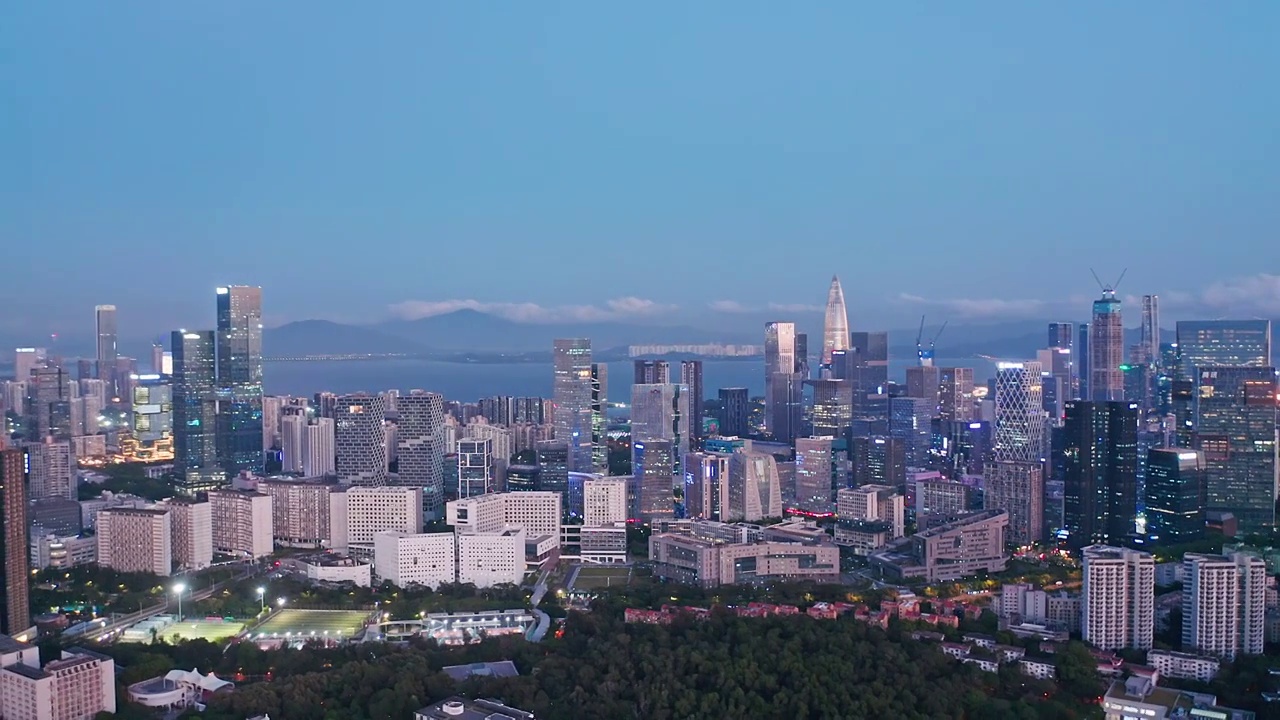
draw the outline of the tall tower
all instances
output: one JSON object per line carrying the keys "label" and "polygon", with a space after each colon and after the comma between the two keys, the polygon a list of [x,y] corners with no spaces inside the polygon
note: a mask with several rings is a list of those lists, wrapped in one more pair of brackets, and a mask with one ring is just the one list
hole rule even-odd
{"label": "tall tower", "polygon": [[702,420],[705,395],[703,385],[703,362],[699,360],[682,360],[680,367],[680,383],[688,388],[689,413],[687,417],[688,434],[691,440],[696,441],[701,440],[703,436],[703,424]]}
{"label": "tall tower", "polygon": [[1081,630],[1085,641],[1101,649],[1112,650],[1127,648],[1150,649],[1153,643],[1155,614],[1154,591],[1155,565],[1153,556],[1145,552],[1109,546],[1096,545],[1082,549],[1083,565]]}
{"label": "tall tower", "polygon": [[117,308],[113,305],[96,305],[95,310],[96,332],[96,376],[108,383],[108,393],[111,398],[119,395],[115,380],[115,373],[118,350]]}
{"label": "tall tower", "polygon": [[1157,365],[1160,360],[1160,334],[1159,303],[1157,295],[1144,295],[1142,299],[1142,317],[1139,341],[1134,359],[1137,363],[1147,365]]}
{"label": "tall tower", "polygon": [[1002,509],[1009,513],[1009,540],[1016,545],[1024,545],[1040,541],[1043,535],[1044,479],[1042,459],[1045,455],[1045,413],[1043,409],[1041,364],[1037,362],[998,363],[996,377],[994,461],[985,469],[985,509]]}
{"label": "tall tower", "polygon": [[1275,369],[1268,367],[1223,367],[1199,367],[1193,396],[1194,408],[1195,448],[1204,453],[1207,469],[1207,509],[1234,513],[1241,534],[1266,532],[1275,527],[1276,480],[1277,476],[1276,447],[1277,414],[1276,409],[1277,383]]}
{"label": "tall tower", "polygon": [[832,363],[832,352],[839,350],[847,350],[850,346],[850,341],[848,319],[844,295],[838,277],[833,275],[828,294],[824,322],[823,344],[821,362],[822,366],[829,368]]}
{"label": "tall tower", "polygon": [[216,351],[213,331],[191,331],[177,330],[171,334],[171,350],[173,357],[172,396],[175,468],[181,476],[190,470],[216,467],[217,459],[215,439],[216,409]]}
{"label": "tall tower", "polygon": [[1065,429],[1064,525],[1070,534],[1070,544],[1075,549],[1095,544],[1123,545],[1134,532],[1137,507],[1137,441],[1138,409],[1135,403],[1072,401],[1065,406]]}
{"label": "tall tower", "polygon": [[261,473],[264,465],[263,433],[262,291],[260,287],[232,286],[217,288],[217,392],[218,398],[217,449],[220,465],[230,474],[245,470]]}
{"label": "tall tower", "polygon": [[424,516],[434,520],[444,518],[445,487],[443,463],[445,454],[443,429],[444,423],[444,398],[436,393],[414,390],[396,400],[400,419],[397,425],[396,441],[398,462],[398,485],[422,488]]}
{"label": "tall tower", "polygon": [[1113,287],[1103,286],[1103,297],[1093,302],[1093,312],[1089,338],[1089,399],[1096,401],[1119,401],[1124,399],[1124,379],[1121,367],[1124,363],[1124,345],[1121,304]]}
{"label": "tall tower", "polygon": [[608,442],[607,438],[608,420],[607,414],[608,406],[608,367],[606,363],[592,363],[591,368],[591,410],[592,472],[608,475]]}
{"label": "tall tower", "polygon": [[3,590],[0,594],[0,633],[11,635],[27,629],[30,621],[28,587],[30,574],[29,567],[25,455],[22,449],[0,450],[0,561],[3,565]]}
{"label": "tall tower", "polygon": [[385,416],[385,397],[378,395],[362,394],[340,396],[336,400],[334,410],[336,458],[336,473],[342,484],[375,487],[386,485],[387,471]]}
{"label": "tall tower", "polygon": [[790,322],[768,322],[765,327],[766,334],[765,341],[765,421],[768,432],[777,440],[788,443],[792,442],[798,433],[802,417],[803,383],[802,367],[805,362],[802,337],[796,333],[795,324]]}
{"label": "tall tower", "polygon": [[553,395],[555,440],[566,444],[568,451],[568,471],[573,472],[591,472],[593,454],[591,397],[592,393],[592,353],[590,340],[583,338],[555,339],[553,347]]}

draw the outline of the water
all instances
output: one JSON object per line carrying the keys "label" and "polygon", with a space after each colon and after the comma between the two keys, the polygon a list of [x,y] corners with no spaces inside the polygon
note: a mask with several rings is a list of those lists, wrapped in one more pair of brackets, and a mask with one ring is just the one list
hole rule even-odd
{"label": "water", "polygon": [[[362,361],[271,362],[265,365],[265,389],[268,394],[306,396],[323,391],[343,393],[420,389],[437,392],[452,400],[473,401],[483,397],[497,395],[550,397],[552,393],[552,366],[548,363],[477,364],[424,360],[397,360]],[[763,359],[746,360],[704,360],[704,392],[708,398],[714,398],[719,387],[747,387],[753,396],[763,395]],[[630,362],[614,362],[610,364],[609,397],[616,400],[629,401],[633,370]],[[980,384],[994,372],[993,364],[981,359],[937,359],[938,366],[974,367],[975,383]],[[903,381],[908,360],[890,360],[890,378]]]}

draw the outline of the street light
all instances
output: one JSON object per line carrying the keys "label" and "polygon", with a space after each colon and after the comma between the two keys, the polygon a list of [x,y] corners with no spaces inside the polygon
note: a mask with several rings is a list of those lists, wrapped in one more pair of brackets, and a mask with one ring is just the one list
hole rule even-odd
{"label": "street light", "polygon": [[282,607],[284,606],[286,602],[286,598],[282,597],[277,598],[278,607]]}
{"label": "street light", "polygon": [[265,587],[258,587],[257,591],[260,601],[260,611],[265,611]]}
{"label": "street light", "polygon": [[173,590],[177,596],[178,604],[178,621],[181,622],[183,618],[182,615],[182,594],[186,589],[186,585],[182,583],[178,583],[173,588]]}

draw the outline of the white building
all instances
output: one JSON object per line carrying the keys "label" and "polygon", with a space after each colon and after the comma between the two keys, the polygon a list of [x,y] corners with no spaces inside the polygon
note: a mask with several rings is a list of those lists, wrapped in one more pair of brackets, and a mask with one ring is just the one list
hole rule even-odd
{"label": "white building", "polygon": [[473,584],[478,587],[488,587],[506,583],[518,585],[522,582],[525,568],[525,529],[518,526],[508,526],[496,532],[469,534],[456,533],[458,582]]}
{"label": "white building", "polygon": [[1193,679],[1202,682],[1211,682],[1220,669],[1220,660],[1215,657],[1198,655],[1167,650],[1151,649],[1147,655],[1147,664],[1157,670],[1161,676],[1184,679]]}
{"label": "white building", "polygon": [[321,553],[316,555],[294,558],[284,561],[303,574],[310,582],[351,583],[358,587],[371,587],[372,564],[334,553]]}
{"label": "white building", "polygon": [[583,526],[594,527],[613,525],[627,520],[627,481],[617,478],[591,478],[583,481],[584,513]]}
{"label": "white building", "polygon": [[46,437],[43,442],[25,443],[22,447],[27,451],[29,480],[29,499],[56,498],[77,499],[75,477],[76,459],[70,441],[56,441],[50,437]]}
{"label": "white building", "polygon": [[97,538],[92,536],[88,537],[71,536],[67,537],[58,537],[53,534],[31,538],[30,549],[30,560],[32,569],[56,568],[61,569],[97,563]]}
{"label": "white building", "polygon": [[78,649],[73,651],[63,651],[61,659],[50,662],[42,668],[25,665],[14,665],[0,669],[0,717],[27,720],[91,720],[100,712],[115,713],[116,707],[114,661],[109,657],[85,650]]}
{"label": "white building", "polygon": [[169,509],[171,516],[171,529],[173,562],[178,569],[193,570],[207,567],[213,562],[212,505],[208,502],[197,502],[173,498],[163,502],[160,506]]}
{"label": "white building", "polygon": [[200,675],[196,670],[186,671],[174,668],[165,675],[133,684],[127,690],[130,700],[145,707],[177,710],[191,707],[206,699],[207,695],[234,687],[233,683],[218,678],[211,672],[206,675]]}
{"label": "white building", "polygon": [[97,512],[97,552],[99,565],[121,572],[147,572],[166,577],[172,572],[171,515],[167,509],[149,508],[110,508]]}
{"label": "white building", "polygon": [[372,553],[375,534],[384,531],[397,531],[416,535],[422,531],[422,488],[392,486],[388,487],[351,487],[344,493],[347,507],[347,547],[354,554]]}
{"label": "white building", "polygon": [[883,485],[865,485],[857,488],[842,488],[837,491],[837,515],[840,520],[858,522],[880,522],[888,524],[891,535],[890,540],[903,537],[905,530],[905,499],[894,487]]}
{"label": "white building", "polygon": [[347,488],[322,481],[272,478],[259,483],[259,490],[271,496],[273,515],[273,536],[276,543],[288,547],[311,548],[325,548],[333,546],[332,510],[334,502],[331,496]]}
{"label": "white building", "polygon": [[490,441],[495,464],[505,467],[507,462],[515,452],[513,435],[510,429],[489,423],[473,420],[464,429],[467,438]]}
{"label": "white building", "polygon": [[456,582],[457,572],[455,533],[420,533],[414,534],[396,531],[383,531],[374,534],[374,573],[379,581],[390,582],[398,587],[408,587],[417,585],[435,588],[442,584]]}
{"label": "white building", "polygon": [[540,491],[521,491],[519,492],[493,493],[449,502],[447,506],[447,522],[460,534],[500,532],[504,526],[517,525],[523,527],[530,538],[547,536],[560,537],[562,512],[561,496],[558,492]]}
{"label": "white building", "polygon": [[261,558],[270,555],[274,550],[272,531],[273,514],[271,496],[260,492],[225,488],[209,491],[208,496],[211,508],[213,548],[215,552],[241,557]]}
{"label": "white building", "polygon": [[305,477],[321,477],[334,474],[336,454],[334,419],[325,417],[309,418],[304,414],[295,414],[282,417],[281,423],[282,470],[287,473],[299,474]]}
{"label": "white building", "polygon": [[1151,649],[1153,640],[1155,615],[1154,600],[1155,563],[1151,554],[1135,550],[1098,545],[1082,549],[1083,567],[1081,630],[1084,640],[1103,650],[1113,650],[1126,648]]}
{"label": "white building", "polygon": [[771,454],[747,451],[739,451],[732,454],[729,459],[728,508],[729,516],[724,520],[749,522],[768,517],[782,517],[781,483],[776,460]]}
{"label": "white building", "polygon": [[496,488],[496,471],[492,449],[492,441],[487,439],[459,439],[455,445],[457,460],[457,478],[456,496],[460,498],[468,498],[493,492]]}
{"label": "white building", "polygon": [[1184,557],[1183,620],[1182,648],[1231,660],[1238,654],[1261,654],[1264,650],[1266,601],[1266,568],[1263,560],[1239,552],[1228,556],[1187,553]]}

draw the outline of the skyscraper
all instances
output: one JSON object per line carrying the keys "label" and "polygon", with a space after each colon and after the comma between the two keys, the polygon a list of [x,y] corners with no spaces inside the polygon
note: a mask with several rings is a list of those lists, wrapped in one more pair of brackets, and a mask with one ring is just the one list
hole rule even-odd
{"label": "skyscraper", "polygon": [[765,327],[765,423],[768,433],[779,442],[789,443],[795,440],[802,419],[803,377],[800,373],[803,353],[799,351],[798,337],[794,323],[786,322],[768,322]]}
{"label": "skyscraper", "polygon": [[383,396],[360,394],[338,396],[334,408],[336,460],[336,473],[342,484],[372,487],[385,486],[387,479],[386,439],[384,426],[385,414],[385,400]]}
{"label": "skyscraper", "polygon": [[[442,395],[413,389],[409,394],[400,396],[397,401],[399,416],[396,438],[398,465],[397,485],[422,488],[424,516],[430,519],[443,519],[445,495],[443,462],[446,449],[444,443],[444,401]],[[463,459],[459,448],[459,472],[463,467]]]}
{"label": "skyscraper", "polygon": [[1275,527],[1275,509],[1277,476],[1276,447],[1277,412],[1276,407],[1276,372],[1271,367],[1214,367],[1198,369],[1194,404],[1196,449],[1204,453],[1207,467],[1207,509],[1231,512],[1237,518],[1240,533],[1266,532]]}
{"label": "skyscraper", "polygon": [[796,439],[795,479],[797,508],[805,512],[822,514],[834,512],[836,492],[847,485],[848,479],[845,469],[847,464],[843,441],[829,436]]}
{"label": "skyscraper", "polygon": [[729,516],[727,520],[752,521],[767,517],[781,517],[783,510],[781,496],[781,487],[776,460],[769,454],[746,451],[732,453],[729,459],[728,508]]}
{"label": "skyscraper", "polygon": [[592,473],[608,474],[608,413],[608,368],[606,363],[592,363],[591,368],[591,407]]}
{"label": "skyscraper", "polygon": [[462,439],[457,441],[458,483],[457,498],[461,499],[490,493],[496,491],[492,444],[491,439]]}
{"label": "skyscraper", "polygon": [[670,383],[670,364],[664,360],[634,360],[634,384],[665,384]]}
{"label": "skyscraper", "polygon": [[718,395],[720,403],[719,428],[720,434],[726,436],[744,436],[748,434],[749,393],[747,388],[736,387],[734,388],[719,388]]}
{"label": "skyscraper", "polygon": [[3,564],[4,577],[3,592],[3,606],[0,610],[0,633],[11,635],[19,633],[28,628],[30,620],[28,586],[30,576],[28,542],[26,482],[26,464],[23,450],[19,449],[0,450],[0,560]]}
{"label": "skyscraper", "polygon": [[1158,365],[1160,361],[1160,324],[1158,295],[1143,295],[1142,300],[1142,319],[1140,329],[1140,337],[1133,360],[1136,364],[1153,365]]}
{"label": "skyscraper", "polygon": [[27,388],[30,405],[28,412],[29,418],[34,421],[32,436],[37,438],[49,435],[62,439],[69,438],[72,433],[72,416],[73,390],[70,376],[59,365],[48,364],[33,369],[27,383]]}
{"label": "skyscraper", "polygon": [[699,360],[682,360],[680,366],[680,383],[688,388],[689,415],[687,419],[688,431],[691,441],[695,444],[704,437],[703,422],[703,411],[705,399],[703,381],[703,362]]}
{"label": "skyscraper", "polygon": [[852,380],[854,384],[853,412],[855,418],[888,422],[888,335],[884,332],[852,332],[850,348],[846,355],[847,369],[842,377]]}
{"label": "skyscraper", "polygon": [[889,427],[891,436],[903,441],[906,462],[909,468],[922,469],[929,467],[929,455],[932,437],[931,428],[936,405],[932,400],[915,397],[898,397],[890,400],[890,414]]}
{"label": "skyscraper", "polygon": [[1216,656],[1232,661],[1240,654],[1262,654],[1264,650],[1266,615],[1266,565],[1263,560],[1240,553],[1228,555],[1214,555],[1187,553],[1183,560],[1182,616],[1183,620],[1182,643],[1184,650]]}
{"label": "skyscraper", "polygon": [[832,366],[833,352],[839,350],[847,350],[850,346],[850,340],[848,319],[845,301],[841,285],[837,277],[833,275],[827,299],[824,321],[823,344],[821,362],[822,366],[828,369]]}
{"label": "skyscraper", "polygon": [[674,384],[636,384],[632,386],[631,409],[631,434],[633,442],[633,464],[636,460],[634,455],[635,441],[669,441],[675,454],[671,459],[673,472],[680,474],[683,457],[689,452],[690,446],[689,430],[687,426],[690,411],[688,390],[687,386]]}
{"label": "skyscraper", "polygon": [[1046,452],[1044,439],[1045,415],[1042,405],[1042,379],[1040,362],[998,363],[995,381],[995,419],[994,462],[988,465],[984,473],[984,509],[1002,509],[1009,513],[1009,540],[1019,546],[1041,541],[1043,533],[1044,483],[1043,462]]}
{"label": "skyscraper", "polygon": [[942,380],[941,382],[942,367],[929,365],[927,366],[911,366],[906,369],[906,397],[927,399],[936,413],[941,403]]}
{"label": "skyscraper", "polygon": [[729,455],[721,453],[690,453],[685,460],[685,499],[687,516],[691,518],[724,521],[728,516]]}
{"label": "skyscraper", "polygon": [[1134,532],[1137,509],[1137,448],[1138,408],[1135,403],[1070,401],[1065,406],[1064,527],[1070,534],[1069,543],[1074,549],[1096,544],[1123,545]]}
{"label": "skyscraper", "polygon": [[1083,565],[1081,630],[1084,641],[1104,650],[1132,649],[1150,649],[1153,643],[1155,618],[1154,595],[1155,562],[1149,553],[1115,547],[1096,545],[1082,549]]}
{"label": "skyscraper", "polygon": [[1202,538],[1205,532],[1206,468],[1203,454],[1197,451],[1180,448],[1153,448],[1148,451],[1145,485],[1145,507],[1146,529],[1149,541],[1172,545],[1196,541]]}
{"label": "skyscraper", "polygon": [[172,400],[175,468],[182,476],[189,470],[214,467],[217,463],[215,439],[216,409],[216,358],[214,332],[210,331],[191,331],[177,330],[171,334],[171,345],[173,357]]}
{"label": "skyscraper", "polygon": [[592,466],[593,450],[592,441],[592,411],[591,407],[592,381],[591,377],[592,357],[590,340],[583,338],[555,339],[553,349],[553,394],[555,439],[565,443],[568,451],[568,470],[575,472],[589,472]]}
{"label": "skyscraper", "polygon": [[1103,297],[1093,302],[1093,314],[1089,334],[1089,399],[1096,401],[1118,401],[1124,399],[1124,386],[1121,367],[1124,363],[1124,342],[1120,303],[1111,287],[1103,290]]}
{"label": "skyscraper", "polygon": [[647,520],[674,517],[674,491],[675,452],[673,442],[665,439],[643,439],[632,441],[633,457],[633,473],[639,485],[640,505],[641,516]]}
{"label": "skyscraper", "polygon": [[965,367],[941,367],[939,376],[940,388],[939,415],[944,421],[967,422],[972,421],[974,414],[974,396],[973,369]]}
{"label": "skyscraper", "polygon": [[1078,341],[1073,353],[1075,359],[1077,384],[1076,391],[1073,397],[1083,399],[1090,399],[1091,352],[1090,347],[1091,325],[1083,322],[1079,327]]}
{"label": "skyscraper", "polygon": [[229,475],[244,470],[261,473],[264,465],[263,431],[262,292],[260,287],[231,286],[217,288],[217,387],[218,413],[216,427],[216,443],[219,462]]}
{"label": "skyscraper", "polygon": [[1176,328],[1180,377],[1195,379],[1195,369],[1220,366],[1241,367],[1273,367],[1271,356],[1271,323],[1267,320],[1215,320],[1211,321],[1178,321]]}
{"label": "skyscraper", "polygon": [[821,436],[829,435],[839,438],[847,438],[852,424],[853,386],[851,381],[825,378],[806,380],[806,385],[812,389],[812,395],[808,405],[811,410],[809,424],[813,434]]}
{"label": "skyscraper", "polygon": [[1068,366],[1067,374],[1063,389],[1064,393],[1064,399],[1074,399],[1079,397],[1079,381],[1078,354],[1075,341],[1075,327],[1073,322],[1054,322],[1048,324],[1048,339],[1047,348],[1066,351]]}
{"label": "skyscraper", "polygon": [[119,397],[119,390],[115,382],[116,361],[118,356],[118,345],[117,310],[114,305],[97,305],[95,309],[96,333],[96,369],[97,377],[108,382],[108,391],[111,397]]}

